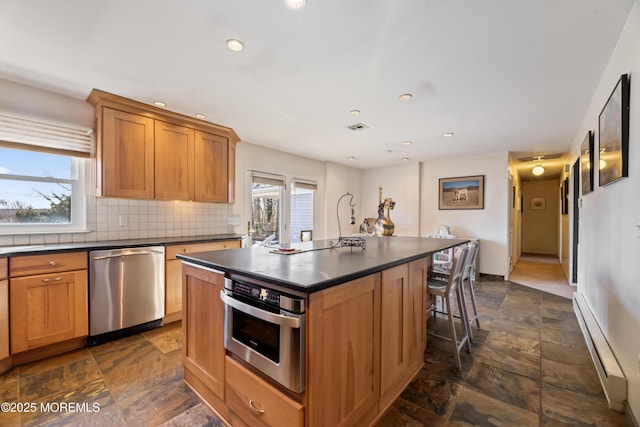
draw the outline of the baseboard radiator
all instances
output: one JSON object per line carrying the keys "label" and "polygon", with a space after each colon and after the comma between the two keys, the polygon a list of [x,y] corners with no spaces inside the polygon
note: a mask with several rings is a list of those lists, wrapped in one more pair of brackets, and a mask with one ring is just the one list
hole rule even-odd
{"label": "baseboard radiator", "polygon": [[624,413],[625,403],[627,396],[627,381],[608,343],[594,317],[583,295],[578,292],[574,293],[573,304],[574,310],[601,382],[603,389],[608,401],[610,409]]}

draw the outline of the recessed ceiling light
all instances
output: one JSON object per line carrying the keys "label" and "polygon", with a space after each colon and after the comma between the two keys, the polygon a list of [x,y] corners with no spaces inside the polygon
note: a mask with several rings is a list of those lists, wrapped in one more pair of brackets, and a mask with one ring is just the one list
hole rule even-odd
{"label": "recessed ceiling light", "polygon": [[393,151],[389,149],[387,149],[383,151],[385,151],[385,153],[390,153]]}
{"label": "recessed ceiling light", "polygon": [[544,172],[545,171],[543,166],[541,165],[536,165],[532,170],[532,172],[534,175],[539,176],[543,174]]}
{"label": "recessed ceiling light", "polygon": [[206,117],[206,115],[201,113],[197,113],[196,115],[195,113],[195,117],[199,119],[205,119]]}
{"label": "recessed ceiling light", "polygon": [[347,159],[352,161],[355,160],[355,156],[349,156]]}
{"label": "recessed ceiling light", "polygon": [[407,161],[410,159],[407,157],[403,157],[402,160],[406,162]]}
{"label": "recessed ceiling light", "polygon": [[299,10],[305,7],[306,1],[304,0],[284,0],[284,3],[287,8],[291,10]]}
{"label": "recessed ceiling light", "polygon": [[166,103],[165,103],[161,101],[155,101],[152,103],[156,106],[161,107],[166,107]]}
{"label": "recessed ceiling light", "polygon": [[402,142],[404,143],[402,144],[407,145],[411,145],[412,143],[412,141],[407,140]]}
{"label": "recessed ceiling light", "polygon": [[452,132],[448,132],[443,135],[446,137],[450,137],[454,135],[454,133]]}
{"label": "recessed ceiling light", "polygon": [[409,93],[406,93],[401,95],[398,97],[402,100],[407,100],[411,99],[413,95]]}
{"label": "recessed ceiling light", "polygon": [[360,114],[360,110],[354,109],[349,112],[350,115],[355,116],[359,115]]}
{"label": "recessed ceiling light", "polygon": [[234,39],[230,39],[226,41],[226,44],[229,49],[233,51],[238,52],[244,49],[244,45],[240,40]]}

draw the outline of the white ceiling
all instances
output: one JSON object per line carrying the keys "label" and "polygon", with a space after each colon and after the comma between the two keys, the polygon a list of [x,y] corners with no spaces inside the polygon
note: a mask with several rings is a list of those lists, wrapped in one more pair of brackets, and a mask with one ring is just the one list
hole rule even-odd
{"label": "white ceiling", "polygon": [[[307,7],[296,12],[284,8],[282,0],[0,0],[0,77],[84,99],[93,87],[147,103],[160,99],[168,104],[167,108],[188,115],[204,113],[210,121],[232,127],[244,141],[316,159],[365,168],[422,160],[505,151],[533,155],[568,151],[635,0],[307,0]],[[229,51],[224,42],[232,37],[242,40],[247,47],[240,53]],[[345,127],[361,122],[370,128],[355,133]],[[414,94],[409,102],[398,99],[402,93]],[[361,110],[359,117],[348,114],[351,109]]]}

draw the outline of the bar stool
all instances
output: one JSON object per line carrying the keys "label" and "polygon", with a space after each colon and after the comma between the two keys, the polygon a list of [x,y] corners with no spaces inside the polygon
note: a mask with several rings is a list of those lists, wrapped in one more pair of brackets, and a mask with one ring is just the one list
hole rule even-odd
{"label": "bar stool", "polygon": [[465,264],[462,280],[462,286],[463,290],[466,282],[470,294],[473,311],[473,317],[467,314],[469,325],[469,331],[470,339],[473,340],[473,334],[471,326],[475,319],[477,328],[480,329],[480,324],[476,301],[474,288],[475,276],[475,267],[479,246],[479,242],[476,240],[470,242],[468,245],[469,250]]}
{"label": "bar stool", "polygon": [[[467,318],[467,333],[471,341],[473,341],[473,332],[472,325],[475,320],[478,329],[480,329],[479,315],[477,309],[477,305],[475,297],[474,285],[475,279],[475,265],[479,247],[479,242],[476,240],[469,242],[466,246],[468,249],[468,253],[464,263],[462,281],[460,288],[462,292],[460,296],[464,307]],[[433,269],[433,273],[439,277],[445,278],[449,275],[451,270],[434,265]],[[465,291],[464,293],[465,284],[467,285],[473,311],[473,316],[469,316],[467,301]]]}
{"label": "bar stool", "polygon": [[[460,351],[466,344],[467,348],[467,352],[471,352],[470,338],[468,333],[469,325],[465,307],[461,296],[462,284],[465,262],[469,249],[467,244],[460,249],[456,250],[452,263],[452,267],[449,274],[445,277],[440,275],[436,272],[433,277],[428,277],[427,282],[427,291],[430,296],[435,298],[440,297],[446,307],[446,312],[448,319],[449,333],[449,337],[440,335],[436,333],[428,331],[428,335],[434,336],[451,342],[454,355],[458,369],[461,370],[462,366],[460,356]],[[452,303],[452,298],[456,299],[463,327],[462,331],[464,335],[458,339],[455,327]],[[435,313],[436,309],[435,304],[432,304],[430,309]]]}

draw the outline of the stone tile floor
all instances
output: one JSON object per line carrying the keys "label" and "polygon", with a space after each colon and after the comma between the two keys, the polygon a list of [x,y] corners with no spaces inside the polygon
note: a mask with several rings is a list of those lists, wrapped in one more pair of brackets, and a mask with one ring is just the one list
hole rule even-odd
{"label": "stone tile floor", "polygon": [[[626,426],[624,415],[609,410],[571,305],[571,300],[509,282],[483,278],[475,284],[482,329],[475,331],[472,354],[463,353],[463,370],[459,372],[445,341],[430,337],[422,371],[377,423],[376,427],[425,426],[526,426],[555,427],[569,425]],[[0,426],[223,426],[214,414],[182,381],[181,352],[181,331],[179,322],[155,330],[15,368],[0,376],[0,400],[8,403],[35,404],[37,411],[20,413],[0,412]],[[56,404],[70,402],[82,404],[78,412],[62,411]],[[435,329],[443,326],[444,318],[440,316],[429,324]],[[49,404],[48,410],[41,411],[40,403]]]}

